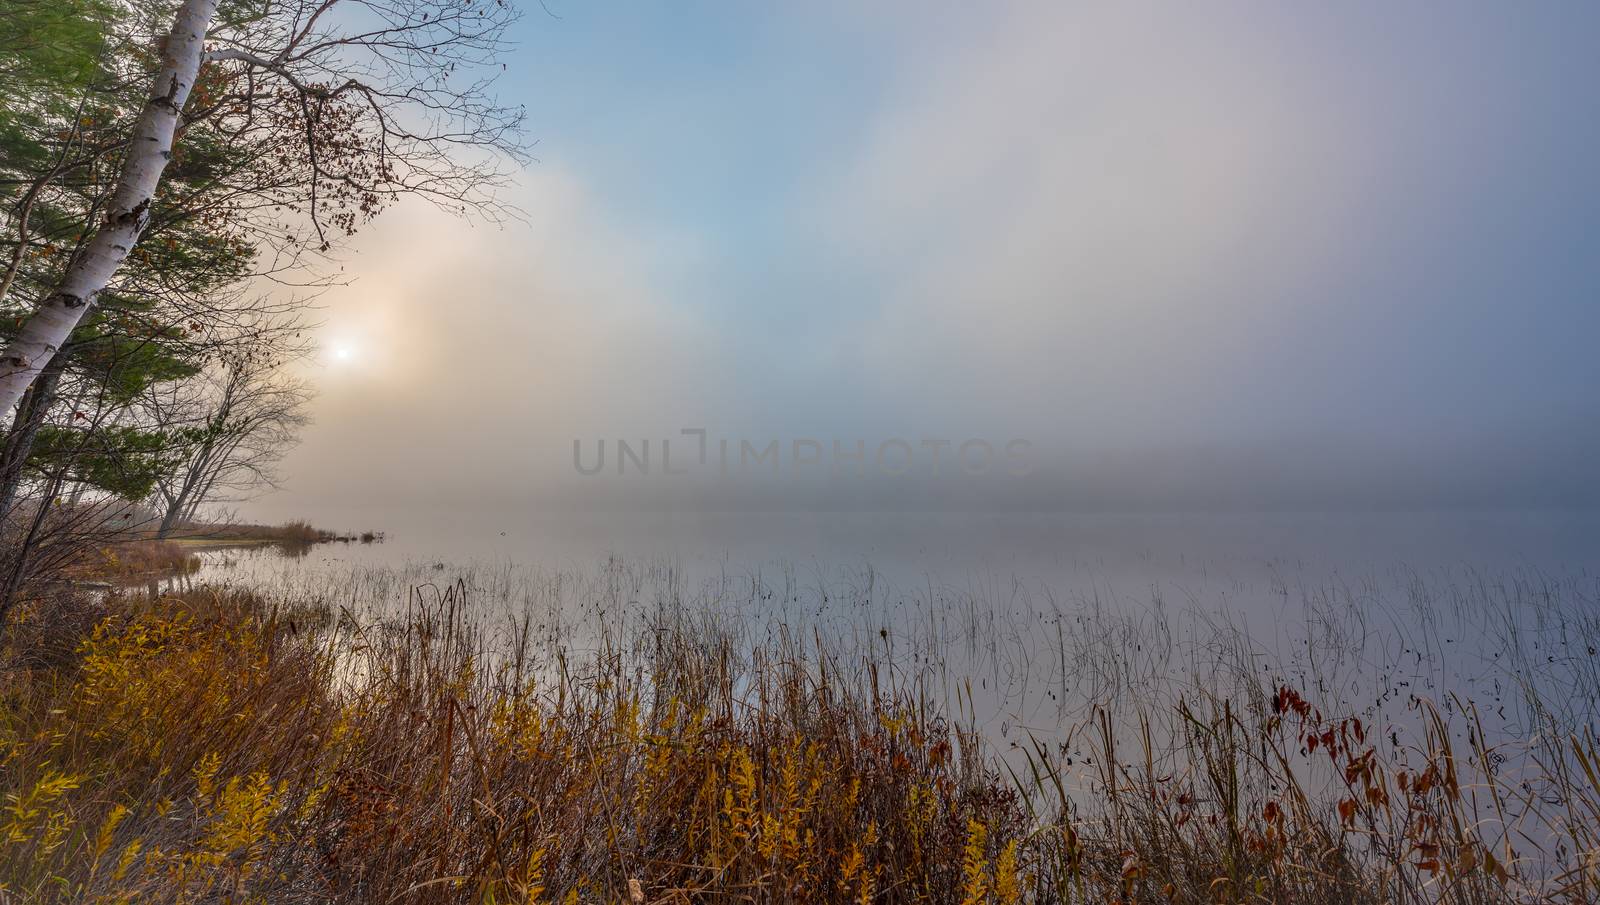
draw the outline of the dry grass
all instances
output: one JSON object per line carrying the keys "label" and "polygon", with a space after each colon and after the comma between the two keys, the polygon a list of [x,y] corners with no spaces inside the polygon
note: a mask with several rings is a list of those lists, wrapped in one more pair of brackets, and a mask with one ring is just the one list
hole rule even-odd
{"label": "dry grass", "polygon": [[[157,600],[111,598],[72,655],[21,664],[6,674],[0,718],[0,880],[11,897],[30,902],[930,902],[1475,902],[1596,900],[1600,795],[1595,737],[1583,734],[1545,747],[1517,773],[1496,769],[1492,750],[1453,751],[1443,715],[1424,706],[1428,741],[1404,757],[1381,753],[1372,738],[1384,729],[1323,715],[1288,687],[1249,701],[1196,699],[1130,720],[1099,713],[1073,746],[1034,744],[1029,775],[1003,778],[919,691],[868,664],[853,669],[812,641],[783,637],[741,646],[714,629],[664,616],[637,646],[531,657],[527,642],[486,644],[452,590],[392,621],[358,626],[344,614],[274,609],[246,594],[208,590]],[[1531,806],[1566,848],[1535,865],[1505,815]],[[56,618],[57,632],[85,624]]]}
{"label": "dry grass", "polygon": [[185,574],[197,571],[200,566],[200,559],[184,546],[170,541],[150,540],[135,540],[106,544],[87,549],[65,570],[69,577],[81,579],[124,580]]}
{"label": "dry grass", "polygon": [[447,611],[419,610],[409,622],[338,641],[323,615],[269,613],[250,597],[205,593],[147,603],[124,599],[81,646],[76,664],[13,678],[2,737],[8,813],[0,830],[0,872],[9,891],[31,901],[628,901],[633,880],[650,900],[716,895],[749,899],[959,899],[963,886],[1017,888],[1014,845],[1023,820],[1016,794],[968,758],[945,724],[892,697],[866,702],[840,693],[796,659],[767,658],[743,666],[712,640],[662,636],[656,674],[644,676],[607,653],[536,678],[524,663],[485,668],[468,627]]}
{"label": "dry grass", "polygon": [[244,524],[196,524],[182,530],[178,536],[188,539],[198,539],[208,541],[223,541],[273,543],[291,545],[309,545],[326,542],[352,539],[348,535],[317,528],[306,522],[297,520],[278,525]]}
{"label": "dry grass", "polygon": [[[1059,760],[1036,747],[1031,782],[1054,795],[1048,822],[1061,832],[1043,834],[1037,858],[1053,879],[1044,884],[1063,900],[1093,901],[1248,902],[1446,902],[1450,903],[1593,902],[1600,893],[1600,749],[1592,732],[1560,741],[1548,759],[1532,758],[1518,775],[1499,772],[1504,757],[1482,746],[1471,752],[1454,751],[1444,715],[1425,703],[1420,710],[1430,725],[1424,744],[1393,756],[1382,755],[1373,729],[1354,718],[1326,719],[1291,689],[1281,688],[1260,711],[1246,716],[1226,701],[1207,700],[1203,707],[1180,704],[1177,715],[1184,725],[1166,746],[1145,719],[1130,743],[1119,738],[1110,714],[1099,713],[1085,742],[1094,779],[1074,791],[1065,783]],[[1521,830],[1546,830],[1562,853],[1539,851],[1539,840]]]}

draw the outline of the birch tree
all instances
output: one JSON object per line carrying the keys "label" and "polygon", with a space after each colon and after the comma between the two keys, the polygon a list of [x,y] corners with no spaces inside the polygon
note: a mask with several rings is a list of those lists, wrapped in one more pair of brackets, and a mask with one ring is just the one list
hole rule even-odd
{"label": "birch tree", "polygon": [[[417,195],[455,210],[496,218],[508,212],[496,197],[510,161],[519,159],[521,111],[496,104],[490,91],[505,51],[504,30],[516,17],[507,0],[291,0],[218,9],[218,0],[183,0],[175,10],[142,111],[129,130],[115,189],[92,235],[78,249],[53,290],[43,297],[0,350],[0,413],[9,411],[49,364],[137,248],[153,219],[177,213],[231,224],[268,251],[273,273],[325,253],[399,196]],[[242,162],[208,186],[206,199],[191,193],[162,193],[162,172],[185,148],[185,136],[202,126],[223,137]]]}
{"label": "birch tree", "polygon": [[85,315],[97,295],[104,290],[137,242],[149,220],[157,187],[170,158],[179,119],[204,59],[204,40],[216,10],[217,0],[184,0],[162,47],[161,65],[151,85],[150,94],[132,132],[118,185],[98,230],[67,269],[56,291],[43,300],[0,353],[0,412],[9,412],[50,362]]}

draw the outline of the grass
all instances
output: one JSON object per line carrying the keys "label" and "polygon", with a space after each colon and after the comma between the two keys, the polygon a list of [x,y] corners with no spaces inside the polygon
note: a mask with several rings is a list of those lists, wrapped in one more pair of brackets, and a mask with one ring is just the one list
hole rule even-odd
{"label": "grass", "polygon": [[185,545],[177,542],[157,540],[133,540],[97,546],[88,549],[66,568],[67,576],[81,580],[126,581],[151,577],[161,577],[191,573],[200,569],[200,559]]}
{"label": "grass", "polygon": [[541,681],[516,662],[488,670],[475,652],[471,629],[448,611],[426,610],[388,631],[360,634],[346,656],[335,656],[329,616],[270,612],[249,596],[209,592],[158,601],[118,600],[69,665],[39,672],[9,688],[4,757],[8,814],[0,831],[0,871],[11,893],[30,901],[626,901],[636,883],[649,897],[719,895],[851,901],[891,894],[943,902],[967,885],[1016,889],[1015,845],[1022,819],[1016,793],[959,751],[952,729],[902,699],[858,700],[805,671],[798,659],[769,659],[741,668],[729,648],[704,639],[664,636],[655,655],[664,668],[646,678],[610,654],[563,664]]}
{"label": "grass", "polygon": [[[338,541],[350,542],[357,539],[357,535],[344,535],[316,528],[304,521],[292,521],[278,526],[247,524],[194,526],[181,536],[166,540],[132,537],[86,547],[63,567],[64,577],[79,581],[122,582],[187,574],[199,571],[201,561],[194,551],[224,546],[273,545],[295,547]],[[372,531],[359,536],[363,543],[373,543],[378,536]]]}
{"label": "grass", "polygon": [[227,547],[272,546],[300,548],[320,543],[358,541],[369,545],[382,538],[380,533],[370,531],[359,534],[342,534],[317,528],[304,521],[292,521],[276,526],[249,524],[193,526],[180,536],[164,540],[149,538],[123,539],[86,548],[62,569],[64,576],[77,581],[123,582],[188,574],[199,571],[201,562],[195,551]]}
{"label": "grass", "polygon": [[349,542],[359,539],[368,544],[380,536],[375,532],[366,532],[360,535],[336,532],[318,528],[301,519],[279,525],[241,524],[195,524],[184,529],[178,538],[189,542],[212,543],[222,542],[235,544],[262,543],[302,546],[331,542]]}
{"label": "grass", "polygon": [[380,618],[212,588],[152,600],[138,596],[35,600],[12,643],[41,655],[13,659],[0,690],[0,881],[10,897],[27,902],[930,902],[1588,902],[1600,897],[1600,751],[1591,727],[1547,734],[1517,754],[1479,731],[1465,750],[1452,741],[1481,718],[1461,703],[1416,701],[1413,743],[1388,744],[1398,728],[1326,712],[1288,684],[1189,690],[1114,713],[1101,707],[1049,739],[1029,738],[1016,758],[985,757],[985,740],[945,712],[925,682],[897,665],[814,635],[776,630],[756,640],[688,608],[656,607],[637,631],[584,642],[528,618],[488,627],[465,585],[454,585]]}

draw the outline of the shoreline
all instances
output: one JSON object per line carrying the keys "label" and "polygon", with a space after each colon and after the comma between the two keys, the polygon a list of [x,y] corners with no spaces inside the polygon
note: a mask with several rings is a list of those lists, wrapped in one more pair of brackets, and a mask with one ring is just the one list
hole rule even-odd
{"label": "shoreline", "polygon": [[304,549],[321,544],[382,543],[385,533],[376,531],[338,532],[315,528],[304,522],[291,522],[281,526],[247,525],[219,525],[197,526],[195,532],[165,538],[131,537],[94,546],[62,570],[63,582],[69,587],[102,590],[130,583],[166,579],[198,571],[201,565],[198,554],[219,550],[277,547],[285,549]]}

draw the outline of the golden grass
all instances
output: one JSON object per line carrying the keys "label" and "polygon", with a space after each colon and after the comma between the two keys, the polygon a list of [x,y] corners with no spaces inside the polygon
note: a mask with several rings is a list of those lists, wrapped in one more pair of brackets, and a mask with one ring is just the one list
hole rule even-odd
{"label": "golden grass", "polygon": [[350,540],[352,536],[317,528],[304,521],[292,521],[279,525],[243,524],[197,524],[180,531],[179,539],[197,540],[207,542],[252,542],[297,545],[308,545],[339,540]]}
{"label": "golden grass", "polygon": [[[194,551],[219,547],[270,545],[298,547],[333,541],[355,541],[358,535],[342,535],[314,527],[302,520],[276,526],[258,525],[195,526],[190,533],[164,540],[133,535],[85,547],[60,569],[63,576],[72,580],[121,582],[186,574],[198,571],[202,563]],[[359,536],[364,543],[372,543],[379,535],[369,532]]]}
{"label": "golden grass", "polygon": [[[495,657],[455,605],[414,606],[405,619],[363,627],[328,612],[274,610],[248,594],[207,589],[153,601],[114,597],[72,657],[6,673],[0,719],[0,884],[11,899],[29,902],[463,902],[928,902],[1412,902],[1595,901],[1600,808],[1595,738],[1564,739],[1539,776],[1568,849],[1565,868],[1534,871],[1494,829],[1493,810],[1513,807],[1514,781],[1484,771],[1484,752],[1454,752],[1442,718],[1410,761],[1386,762],[1358,721],[1324,717],[1288,687],[1260,701],[1194,700],[1166,713],[1181,730],[1166,740],[1143,718],[1131,747],[1118,738],[1122,722],[1103,712],[1086,727],[1087,780],[1042,742],[1030,751],[1031,776],[1004,779],[938,710],[868,667],[855,675],[815,645],[784,639],[741,650],[714,632],[663,622],[645,650],[572,652],[538,664],[513,651]],[[1336,794],[1313,793],[1307,779],[1319,771],[1332,775]]]}
{"label": "golden grass", "polygon": [[116,581],[185,574],[197,571],[201,564],[199,558],[183,545],[172,541],[152,540],[134,540],[101,545],[87,549],[72,563],[66,567],[66,573],[72,578]]}

